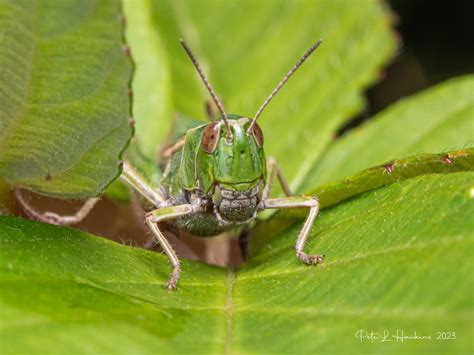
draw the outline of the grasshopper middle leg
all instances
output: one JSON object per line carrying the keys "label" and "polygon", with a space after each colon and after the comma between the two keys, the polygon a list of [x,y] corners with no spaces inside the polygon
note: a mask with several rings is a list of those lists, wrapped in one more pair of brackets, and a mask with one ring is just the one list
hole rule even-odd
{"label": "grasshopper middle leg", "polygon": [[270,156],[267,163],[268,177],[267,183],[263,191],[262,196],[262,200],[266,200],[269,197],[275,176],[276,175],[281,186],[286,196],[291,196],[293,195],[289,186],[286,181],[281,171],[275,158]]}

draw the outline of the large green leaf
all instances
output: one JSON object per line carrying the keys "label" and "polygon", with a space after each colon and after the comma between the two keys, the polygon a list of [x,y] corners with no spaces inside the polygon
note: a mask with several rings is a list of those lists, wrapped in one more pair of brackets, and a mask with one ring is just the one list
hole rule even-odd
{"label": "large green leaf", "polygon": [[98,195],[119,173],[120,156],[130,138],[128,86],[131,74],[131,63],[124,50],[119,0],[56,1],[52,0],[28,1],[5,0],[0,2],[0,99],[0,176],[12,185],[20,185],[42,193],[65,198],[81,198]]}
{"label": "large green leaf", "polygon": [[[395,41],[390,29],[390,16],[379,2],[359,1],[355,7],[352,2],[336,1],[244,1],[236,2],[211,0],[193,1],[150,1],[138,4],[127,0],[125,9],[133,21],[138,15],[144,21],[134,21],[129,30],[131,40],[140,41],[131,45],[137,47],[134,57],[137,63],[145,62],[142,67],[137,65],[137,76],[133,87],[151,88],[153,73],[157,73],[156,82],[162,83],[161,94],[171,93],[172,110],[204,120],[204,103],[209,97],[178,40],[182,36],[194,51],[215,89],[223,101],[228,112],[252,116],[267,96],[301,55],[319,38],[324,38],[323,44],[272,102],[262,116],[261,122],[266,138],[266,152],[276,157],[295,188],[300,183],[341,124],[362,107],[363,101],[359,92],[376,78],[378,67],[389,59],[395,48]],[[135,100],[134,111],[144,117],[135,116],[138,127],[141,121],[162,120],[169,122],[168,111],[158,107],[159,103],[170,104],[165,97],[152,101],[154,92],[150,91]],[[163,44],[169,59],[161,59],[162,71],[171,68],[170,83],[149,60],[151,53],[161,56]],[[162,125],[155,123],[146,128],[145,140],[159,142],[163,136]],[[156,117],[155,113],[166,113],[165,117]]]}
{"label": "large green leaf", "polygon": [[[279,237],[239,271],[229,271],[185,260],[179,291],[169,292],[161,288],[170,269],[163,255],[126,247],[77,231],[9,217],[0,217],[1,336],[3,353],[35,352],[144,353],[178,353],[202,351],[208,353],[431,353],[472,353],[473,267],[469,261],[473,252],[474,209],[472,187],[473,173],[422,176],[378,189],[324,211],[310,237],[307,251],[326,253],[326,262],[318,267],[303,266],[294,256],[293,243],[300,227],[299,223]],[[432,340],[385,343],[355,338],[360,329],[368,331],[413,334],[431,336]],[[456,340],[436,340],[437,331],[455,332]]]}
{"label": "large green leaf", "polygon": [[465,148],[467,146],[474,146],[474,76],[467,76],[449,80],[412,97],[401,101],[376,116],[365,124],[351,131],[333,145],[316,164],[308,176],[301,190],[306,192],[319,185],[344,178],[366,168],[387,162],[391,159],[412,154],[429,153]]}

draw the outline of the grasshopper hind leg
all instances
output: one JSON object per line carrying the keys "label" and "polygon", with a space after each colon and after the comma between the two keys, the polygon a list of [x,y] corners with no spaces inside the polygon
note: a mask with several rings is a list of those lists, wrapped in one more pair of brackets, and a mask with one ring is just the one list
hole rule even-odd
{"label": "grasshopper hind leg", "polygon": [[14,190],[15,197],[18,202],[23,210],[31,217],[39,221],[47,223],[56,225],[69,226],[77,224],[83,221],[89,214],[99,200],[99,198],[91,198],[86,201],[74,214],[68,215],[61,215],[57,213],[49,211],[41,212],[36,211],[25,198],[20,188]]}

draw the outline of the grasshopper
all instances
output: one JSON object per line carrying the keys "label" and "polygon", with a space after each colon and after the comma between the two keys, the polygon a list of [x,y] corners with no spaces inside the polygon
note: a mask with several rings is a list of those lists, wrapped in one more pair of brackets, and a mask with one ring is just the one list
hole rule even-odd
{"label": "grasshopper", "polygon": [[[324,259],[319,255],[308,255],[302,250],[319,209],[319,202],[316,197],[302,196],[293,196],[285,179],[274,158],[265,159],[263,133],[256,121],[270,101],[300,66],[320,44],[321,40],[317,41],[296,63],[260,107],[253,118],[232,114],[227,114],[222,104],[203,72],[195,56],[185,42],[181,40],[182,45],[191,60],[221,115],[218,119],[191,129],[165,152],[169,159],[159,190],[149,185],[128,163],[124,163],[122,179],[157,208],[146,214],[146,224],[168,257],[173,269],[165,288],[175,290],[181,273],[179,258],[157,225],[161,222],[168,222],[178,228],[199,236],[213,236],[242,225],[247,225],[255,219],[259,211],[270,209],[295,208],[309,208],[309,214],[299,235],[295,246],[297,257],[307,264],[318,264]],[[276,176],[287,198],[269,198],[270,190]]]}
{"label": "grasshopper", "polygon": [[[309,213],[295,244],[296,256],[306,264],[317,264],[323,261],[322,255],[310,255],[304,252],[304,246],[310,231],[319,211],[319,202],[316,197],[304,196],[293,196],[287,183],[274,157],[265,158],[263,133],[256,120],[271,100],[301,65],[321,44],[321,40],[317,41],[298,61],[284,77],[263,103],[253,118],[232,114],[227,114],[222,104],[203,72],[197,60],[188,45],[181,39],[181,44],[194,65],[202,81],[219,111],[221,116],[197,127],[188,130],[186,134],[164,152],[167,164],[160,186],[156,187],[150,184],[126,160],[123,165],[122,180],[152,205],[153,209],[146,214],[146,224],[167,256],[172,267],[172,273],[164,287],[170,290],[176,290],[181,271],[179,258],[171,245],[160,230],[159,223],[166,222],[177,228],[202,237],[214,236],[226,231],[247,225],[255,219],[259,211],[270,209],[309,208]],[[61,217],[51,212],[42,215],[32,212],[33,217],[57,224],[70,224],[78,222],[73,215]],[[275,178],[276,176],[286,197],[282,198],[268,198]],[[91,200],[78,212],[77,217],[83,218],[97,200]]]}

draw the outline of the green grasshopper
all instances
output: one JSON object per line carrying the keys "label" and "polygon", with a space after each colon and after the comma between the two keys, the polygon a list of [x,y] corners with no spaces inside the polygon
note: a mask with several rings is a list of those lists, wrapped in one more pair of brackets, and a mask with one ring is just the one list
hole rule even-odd
{"label": "green grasshopper", "polygon": [[[317,264],[323,261],[323,257],[319,255],[308,255],[303,251],[305,243],[319,210],[319,202],[316,197],[302,196],[293,196],[275,159],[271,157],[266,161],[264,150],[264,139],[262,131],[256,121],[264,109],[281,88],[301,65],[320,44],[321,40],[317,41],[299,60],[284,77],[260,107],[253,118],[232,114],[228,115],[189,47],[181,40],[182,45],[190,58],[221,115],[218,119],[188,130],[185,135],[164,152],[164,156],[168,159],[167,166],[159,187],[152,186],[128,162],[124,162],[121,179],[151,204],[154,208],[146,214],[146,224],[168,257],[173,269],[170,277],[165,286],[169,290],[176,289],[181,271],[178,256],[171,245],[164,236],[158,224],[162,222],[170,223],[175,227],[198,236],[214,236],[228,230],[247,225],[255,219],[258,212],[266,209],[309,208],[309,214],[297,238],[295,247],[297,257],[307,264]],[[97,199],[89,200],[78,212],[75,216],[59,216],[50,212],[41,215],[33,211],[18,193],[17,198],[29,211],[32,216],[44,221],[57,224],[71,224],[79,222],[90,210]],[[275,175],[287,197],[281,198],[269,198]]]}
{"label": "green grasshopper", "polygon": [[[173,269],[171,276],[165,287],[171,290],[176,289],[180,274],[180,262],[175,252],[159,228],[158,223],[166,221],[178,228],[199,236],[213,236],[241,225],[247,225],[255,219],[258,211],[269,209],[294,208],[309,208],[309,214],[299,235],[295,246],[297,257],[307,264],[318,264],[324,259],[319,255],[308,255],[303,251],[304,245],[319,209],[319,202],[316,197],[302,196],[293,196],[274,158],[265,159],[263,133],[256,121],[266,106],[291,76],[320,44],[321,40],[317,41],[300,59],[292,68],[264,102],[253,118],[227,113],[203,72],[197,60],[185,42],[181,40],[182,45],[190,58],[214,102],[222,115],[217,119],[189,130],[185,135],[165,152],[169,159],[159,190],[148,184],[128,163],[124,163],[122,179],[157,208],[146,214],[146,223],[168,257]],[[268,198],[276,175],[287,197],[283,198]]]}

